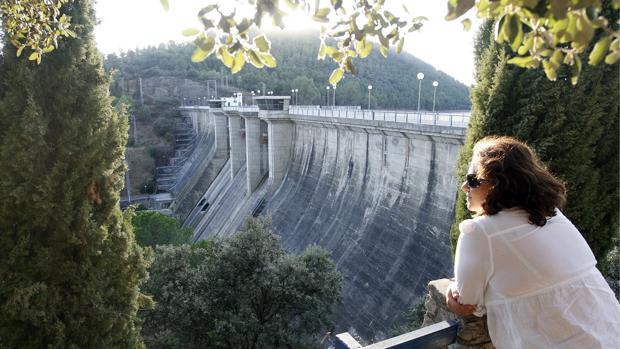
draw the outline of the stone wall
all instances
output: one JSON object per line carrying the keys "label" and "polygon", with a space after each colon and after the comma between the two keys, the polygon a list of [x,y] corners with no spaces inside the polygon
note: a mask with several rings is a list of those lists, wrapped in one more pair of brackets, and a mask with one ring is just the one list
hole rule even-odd
{"label": "stone wall", "polygon": [[[457,339],[457,343],[451,346],[451,348],[470,349],[494,349],[489,336],[487,327],[486,316],[481,318],[473,315],[459,319],[461,323]],[[428,326],[441,321],[459,318],[447,309],[445,300],[447,287],[452,281],[448,279],[440,279],[432,281],[428,284],[428,292],[425,303],[426,311],[422,327]]]}

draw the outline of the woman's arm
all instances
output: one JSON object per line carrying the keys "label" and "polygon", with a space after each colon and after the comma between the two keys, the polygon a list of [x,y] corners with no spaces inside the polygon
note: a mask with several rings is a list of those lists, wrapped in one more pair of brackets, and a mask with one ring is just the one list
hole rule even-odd
{"label": "woman's arm", "polygon": [[476,305],[475,315],[480,316],[484,315],[484,294],[487,284],[488,278],[492,271],[491,261],[488,238],[475,221],[471,220],[466,220],[459,225],[460,235],[457,244],[455,260],[455,287],[458,297],[455,297],[460,304],[472,305]]}
{"label": "woman's arm", "polygon": [[449,310],[456,314],[460,316],[468,316],[474,313],[477,307],[476,305],[468,304],[459,304],[459,295],[456,289],[456,283],[449,284],[446,294],[446,303]]}

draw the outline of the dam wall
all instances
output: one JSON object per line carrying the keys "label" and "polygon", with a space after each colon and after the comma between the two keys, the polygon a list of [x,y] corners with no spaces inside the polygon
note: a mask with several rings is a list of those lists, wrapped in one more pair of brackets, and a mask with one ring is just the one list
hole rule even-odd
{"label": "dam wall", "polygon": [[[260,110],[257,116],[253,113],[241,113],[245,120],[245,159],[227,163],[193,207],[184,225],[194,227],[193,241],[233,234],[249,216],[271,215],[274,232],[280,235],[283,246],[291,253],[300,253],[313,243],[331,251],[333,259],[344,278],[342,302],[332,311],[337,330],[357,333],[368,342],[385,338],[394,327],[402,323],[410,307],[425,294],[426,285],[431,280],[452,275],[449,232],[453,219],[458,182],[453,174],[466,129],[461,127],[408,123],[385,120],[365,120],[294,114],[288,112],[287,104],[285,110]],[[240,142],[229,132],[231,146]]]}
{"label": "dam wall", "polygon": [[433,137],[381,132],[369,129],[332,128],[296,122],[293,153],[286,177],[275,194],[266,200],[265,214],[272,216],[274,231],[281,235],[283,246],[291,252],[300,253],[309,245],[316,244],[332,252],[332,257],[344,278],[342,305],[335,310],[336,323],[354,330],[366,338],[386,336],[390,329],[400,323],[411,305],[424,293],[427,283],[438,276],[450,276],[452,272],[449,233],[454,214],[457,182],[453,174],[461,143],[452,139],[438,139]]}
{"label": "dam wall", "polygon": [[183,224],[184,227],[192,227],[194,231],[194,241],[216,235],[225,236],[235,232],[249,216],[261,214],[258,210],[266,195],[266,190],[270,187],[267,182],[269,172],[268,125],[264,120],[260,120],[256,112],[247,112],[241,115],[235,111],[227,112],[229,119],[229,133],[231,149],[231,159],[222,169],[213,183],[199,200]]}
{"label": "dam wall", "polygon": [[193,124],[197,132],[197,143],[188,159],[179,173],[177,183],[170,191],[174,198],[170,207],[174,214],[183,221],[187,219],[190,212],[223,168],[229,157],[229,141],[227,119],[222,110],[220,104],[211,102],[211,107],[194,107],[181,109],[192,117]]}

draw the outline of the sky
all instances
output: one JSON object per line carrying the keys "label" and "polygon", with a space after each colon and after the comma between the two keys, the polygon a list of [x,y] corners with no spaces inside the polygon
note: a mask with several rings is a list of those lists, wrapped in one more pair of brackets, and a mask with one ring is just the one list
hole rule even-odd
{"label": "sky", "polygon": [[[188,39],[181,34],[183,30],[191,27],[200,28],[196,15],[200,8],[217,1],[209,0],[169,0],[170,8],[168,12],[163,11],[159,0],[99,0],[96,5],[99,23],[95,31],[98,47],[105,54],[116,53],[156,45],[170,41],[184,42]],[[405,3],[412,17],[422,15],[428,18],[420,31],[411,33],[407,36],[403,50],[417,57],[469,86],[474,83],[473,70],[473,39],[480,21],[474,18],[473,12],[468,14],[474,23],[468,32],[464,31],[459,19],[454,21],[447,21],[443,18],[447,12],[447,0],[388,0],[387,4],[399,6],[392,6],[396,15],[406,15],[399,4]],[[303,12],[289,15],[285,22],[289,29],[318,28],[317,23],[308,20]],[[221,2],[230,4],[233,0],[221,0]],[[268,31],[273,27],[266,27]]]}

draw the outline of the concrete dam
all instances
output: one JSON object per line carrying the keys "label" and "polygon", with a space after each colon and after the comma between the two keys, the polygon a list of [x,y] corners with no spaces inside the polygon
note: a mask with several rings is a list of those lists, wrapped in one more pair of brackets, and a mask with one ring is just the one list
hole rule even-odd
{"label": "concrete dam", "polygon": [[172,184],[174,199],[170,207],[186,227],[194,227],[193,241],[233,234],[249,216],[267,215],[272,217],[273,231],[280,235],[283,246],[288,252],[301,253],[308,245],[316,244],[330,251],[344,281],[341,304],[335,307],[333,314],[337,332],[355,332],[369,342],[384,338],[395,325],[401,324],[410,307],[424,295],[428,281],[452,275],[449,232],[453,219],[458,183],[454,171],[468,121],[466,117],[452,115],[310,108],[289,106],[288,97],[267,96],[254,98],[259,108],[225,108],[218,99],[203,107],[182,107],[182,113],[196,133],[196,144],[186,162],[179,166]]}

